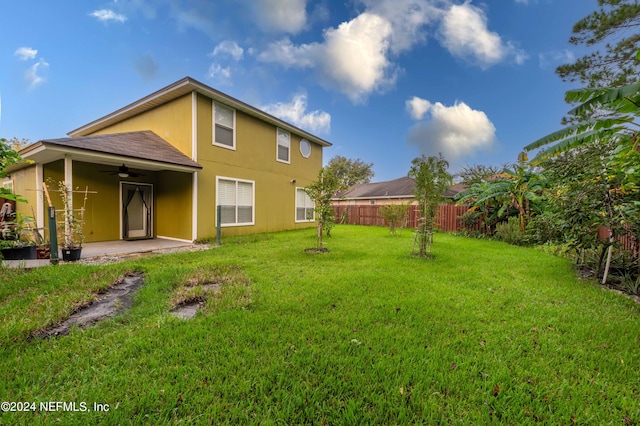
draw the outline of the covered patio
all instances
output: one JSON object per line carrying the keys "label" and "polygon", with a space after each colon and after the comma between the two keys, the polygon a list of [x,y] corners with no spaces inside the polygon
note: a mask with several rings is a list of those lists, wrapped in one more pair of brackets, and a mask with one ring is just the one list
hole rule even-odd
{"label": "covered patio", "polygon": [[[162,138],[150,131],[133,132],[44,140],[35,143],[20,151],[23,158],[30,161],[15,166],[10,172],[15,191],[27,199],[28,204],[21,203],[17,206],[18,212],[24,216],[33,216],[46,235],[46,208],[50,201],[60,212],[63,208],[57,184],[64,182],[66,193],[76,215],[82,210],[84,238],[85,243],[152,238],[176,239],[189,242],[196,239],[196,229],[193,223],[194,186],[197,181],[196,175],[201,166]],[[50,199],[45,199],[43,181],[49,187]]]}

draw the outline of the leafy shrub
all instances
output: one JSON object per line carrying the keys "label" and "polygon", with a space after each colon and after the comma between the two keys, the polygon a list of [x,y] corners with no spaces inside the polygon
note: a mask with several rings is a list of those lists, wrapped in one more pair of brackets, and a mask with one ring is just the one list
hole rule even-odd
{"label": "leafy shrub", "polygon": [[381,207],[380,212],[381,217],[385,220],[390,229],[391,234],[394,235],[396,234],[396,229],[405,227],[407,220],[407,214],[410,204],[395,204],[385,205]]}
{"label": "leafy shrub", "polygon": [[561,231],[561,226],[558,222],[558,218],[553,214],[545,212],[532,218],[527,224],[526,233],[526,239],[529,244],[539,245],[544,244],[562,242],[564,238]]}
{"label": "leafy shrub", "polygon": [[513,245],[524,245],[526,241],[525,240],[525,235],[520,228],[520,223],[518,217],[512,216],[507,221],[496,225],[496,229],[495,238]]}
{"label": "leafy shrub", "polygon": [[484,238],[487,236],[483,231],[475,229],[478,224],[482,224],[484,214],[478,210],[471,208],[461,215],[456,218],[461,221],[463,226],[461,230],[459,231],[461,235],[469,237],[478,238]]}

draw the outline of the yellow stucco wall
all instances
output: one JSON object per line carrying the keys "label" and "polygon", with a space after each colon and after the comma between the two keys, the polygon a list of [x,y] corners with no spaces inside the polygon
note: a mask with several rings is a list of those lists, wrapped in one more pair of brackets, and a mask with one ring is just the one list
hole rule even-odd
{"label": "yellow stucco wall", "polygon": [[190,94],[184,96],[148,111],[144,113],[130,118],[100,130],[91,134],[108,134],[147,130],[151,130],[177,148],[188,157],[192,157],[192,122],[191,118],[192,104],[192,98]]}
{"label": "yellow stucco wall", "polygon": [[295,223],[295,201],[296,187],[305,187],[316,179],[318,171],[322,166],[322,147],[313,143],[311,155],[307,158],[303,157],[299,150],[300,136],[291,133],[290,154],[290,165],[276,161],[276,127],[236,110],[236,150],[213,145],[212,141],[213,133],[212,100],[199,95],[197,103],[197,145],[198,161],[204,168],[198,175],[198,238],[207,238],[215,236],[216,228],[216,177],[224,177],[254,181],[255,201],[254,225],[223,227],[223,236],[267,232],[316,226],[312,223]]}
{"label": "yellow stucco wall", "polygon": [[[299,152],[301,136],[291,133],[290,165],[276,161],[276,126],[262,121],[240,111],[236,111],[236,150],[213,145],[213,115],[212,100],[202,95],[197,95],[197,162],[204,167],[197,175],[197,239],[216,237],[216,177],[223,177],[255,181],[254,225],[223,227],[223,236],[267,232],[316,226],[314,223],[295,223],[296,188],[307,186],[316,179],[318,171],[322,166],[322,147],[311,142],[312,152],[308,159]],[[189,240],[193,238],[192,221],[192,199],[193,177],[192,173],[140,171],[145,175],[137,180],[154,184],[154,235]],[[99,171],[107,166],[74,162],[74,187],[84,189],[88,184],[89,190],[99,192],[88,196],[86,213],[85,242],[120,239],[120,190],[118,176],[109,176]],[[93,134],[105,134],[145,130],[151,130],[176,147],[188,157],[192,157],[192,94],[188,94],[168,103],[103,129]],[[63,179],[63,161],[45,165],[45,176],[58,180]],[[75,194],[74,199],[75,208],[81,207],[83,196]]]}
{"label": "yellow stucco wall", "polygon": [[[16,208],[17,212],[25,216],[33,217],[32,208],[34,212],[37,207],[37,200],[38,194],[36,190],[36,166],[31,166],[11,173],[11,179],[13,182],[13,192],[28,201],[26,203],[22,202],[16,202]],[[40,223],[38,226],[42,226]]]}
{"label": "yellow stucco wall", "polygon": [[186,240],[192,240],[192,175],[188,173],[183,173],[167,171],[157,173],[157,184],[155,188],[156,211],[156,232],[158,236],[161,236]]}

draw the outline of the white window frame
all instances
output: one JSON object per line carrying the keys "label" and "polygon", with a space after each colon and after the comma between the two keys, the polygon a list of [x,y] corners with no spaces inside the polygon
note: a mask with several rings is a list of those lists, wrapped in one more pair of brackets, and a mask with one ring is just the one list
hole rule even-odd
{"label": "white window frame", "polygon": [[[217,213],[217,208],[220,204],[220,194],[219,196],[220,182],[222,180],[227,181],[231,181],[236,182],[236,196],[235,215],[236,223],[221,223],[221,227],[251,226],[255,224],[256,209],[255,202],[255,194],[256,190],[255,185],[255,181],[222,176],[216,176],[216,215]],[[247,222],[237,223],[238,215],[237,192],[238,188],[237,183],[239,182],[244,183],[248,183],[252,185],[252,205],[251,203],[252,211],[252,215],[251,222]],[[216,224],[218,219],[216,216]]]}
{"label": "white window frame", "polygon": [[[281,163],[290,164],[291,154],[291,133],[288,131],[278,127],[276,133],[276,160]],[[288,158],[285,160],[279,158],[279,150],[280,146],[284,146],[286,145],[280,144],[280,136],[281,132],[287,135],[288,139],[288,144],[286,147],[288,151]]]}
{"label": "white window frame", "polygon": [[312,215],[311,219],[298,220],[298,216],[299,200],[299,195],[301,192],[305,194],[304,188],[300,187],[296,187],[295,204],[295,213],[294,217],[295,219],[295,223],[304,223],[315,222],[315,203],[309,197],[309,201],[314,205],[311,207],[304,205],[302,208],[305,208],[305,216],[306,218],[307,209],[312,208]]}
{"label": "white window frame", "polygon": [[[236,110],[226,105],[218,103],[213,100],[212,105],[213,141],[212,139],[213,145],[224,148],[232,150],[236,150]],[[216,142],[216,130],[218,125],[219,125],[232,131],[232,146]],[[232,117],[233,123],[231,128],[223,124],[218,124],[216,121],[216,108],[223,108],[228,110],[232,112]]]}
{"label": "white window frame", "polygon": [[[311,157],[310,156],[312,151],[312,147],[310,142],[306,139],[302,139],[299,144],[300,154],[301,152],[302,157],[307,158]],[[307,146],[308,147],[308,151],[306,155],[304,151],[303,146]]]}

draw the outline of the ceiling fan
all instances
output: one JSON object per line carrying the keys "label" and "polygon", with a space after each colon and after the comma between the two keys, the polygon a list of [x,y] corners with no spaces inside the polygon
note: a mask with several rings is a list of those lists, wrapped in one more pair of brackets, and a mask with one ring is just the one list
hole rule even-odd
{"label": "ceiling fan", "polygon": [[124,164],[122,164],[122,165],[118,167],[118,170],[114,172],[110,170],[108,171],[103,171],[101,172],[108,173],[111,175],[117,175],[122,178],[132,177],[136,177],[145,176],[142,174],[137,173],[133,172],[130,172],[128,167]]}

